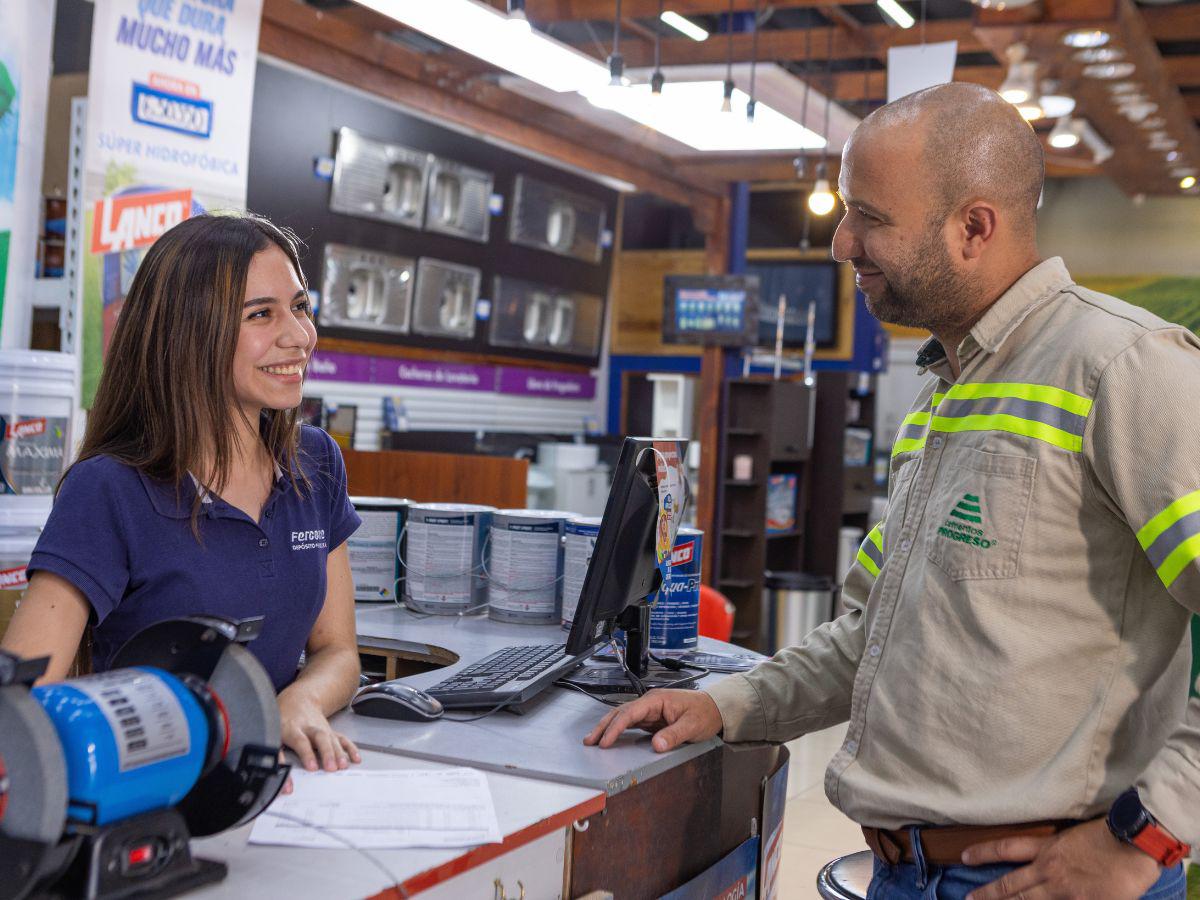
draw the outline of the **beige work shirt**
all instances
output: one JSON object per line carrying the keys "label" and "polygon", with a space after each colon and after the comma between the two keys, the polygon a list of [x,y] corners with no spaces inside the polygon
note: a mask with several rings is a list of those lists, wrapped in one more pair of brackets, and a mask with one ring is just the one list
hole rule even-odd
{"label": "beige work shirt", "polygon": [[888,517],[868,536],[843,590],[850,611],[746,674],[726,679],[709,689],[723,716],[725,740],[784,740],[849,720],[848,734],[826,771],[825,790],[832,803],[860,824],[893,828],[911,824],[1004,824],[1102,815],[1120,793],[1135,783],[1147,808],[1179,839],[1200,844],[1200,701],[1189,701],[1191,611],[1200,611],[1200,343],[1194,335],[1139,308],[1075,285],[1057,257],[1033,267],[989,308],[959,348],[961,376],[954,379],[939,345],[927,343],[920,361],[934,374],[905,419],[891,458]]}

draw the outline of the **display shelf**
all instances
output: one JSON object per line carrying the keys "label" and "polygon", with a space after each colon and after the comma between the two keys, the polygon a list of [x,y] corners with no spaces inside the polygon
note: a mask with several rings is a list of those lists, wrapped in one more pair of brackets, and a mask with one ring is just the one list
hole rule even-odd
{"label": "display shelf", "polygon": [[[809,421],[813,391],[801,382],[755,378],[727,380],[723,389],[722,405],[726,420],[721,436],[717,497],[719,530],[714,568],[716,582],[735,605],[735,636],[739,643],[757,651],[765,648],[766,624],[762,609],[763,572],[770,568],[799,568],[803,536],[800,527],[774,537],[765,533],[767,502],[766,479],[773,474],[797,475],[797,521],[806,505]],[[734,457],[749,456],[752,474],[750,478],[732,478]]]}

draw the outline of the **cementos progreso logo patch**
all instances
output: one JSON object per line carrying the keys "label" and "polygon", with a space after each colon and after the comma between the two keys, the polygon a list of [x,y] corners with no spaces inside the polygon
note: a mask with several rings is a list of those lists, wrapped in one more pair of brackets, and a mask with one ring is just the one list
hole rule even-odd
{"label": "cementos progreso logo patch", "polygon": [[203,139],[209,139],[212,130],[213,102],[194,97],[190,97],[135,82],[132,87],[132,117],[135,122]]}

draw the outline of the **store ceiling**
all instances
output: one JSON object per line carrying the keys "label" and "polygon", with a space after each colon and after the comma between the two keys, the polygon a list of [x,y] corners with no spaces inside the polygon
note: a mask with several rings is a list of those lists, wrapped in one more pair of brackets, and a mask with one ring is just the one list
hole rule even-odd
{"label": "store ceiling", "polygon": [[[1084,144],[1068,151],[1047,148],[1048,168],[1053,176],[1107,174],[1128,194],[1180,195],[1178,169],[1200,168],[1200,0],[1137,6],[1132,0],[1035,0],[1033,5],[1010,11],[983,10],[963,0],[925,0],[925,23],[906,30],[888,23],[875,5],[824,0],[670,0],[665,7],[687,16],[711,33],[707,41],[695,42],[657,20],[660,0],[622,0],[621,51],[630,70],[653,65],[655,36],[659,37],[663,68],[724,64],[731,51],[733,63],[772,62],[819,91],[827,91],[853,116],[861,117],[885,102],[887,48],[929,41],[958,40],[955,79],[998,88],[1004,77],[1004,50],[1014,42],[1025,42],[1039,65],[1039,78],[1053,78],[1078,101],[1077,114],[1089,120],[1115,153],[1099,165]],[[1137,69],[1125,80],[1159,108],[1148,118],[1163,120],[1156,129],[1145,128],[1119,114],[1109,82],[1084,76],[1075,52],[1060,41],[1066,31],[1091,27],[1107,31]],[[615,0],[526,0],[527,15],[536,28],[601,60],[611,51]],[[482,78],[499,84],[500,73],[477,60],[401,29],[392,21],[356,5],[335,0],[309,0],[330,14],[398,39],[409,48],[437,58],[443,79],[461,83]],[[791,174],[791,154],[765,153],[733,159],[712,154],[679,160],[695,173],[709,172],[716,179],[780,180]],[[720,30],[731,7],[736,12],[760,15],[760,34],[735,33],[731,43]],[[1158,142],[1170,150],[1150,150],[1151,136],[1161,131]],[[920,2],[904,0],[907,9],[920,18]],[[1045,136],[1053,123],[1045,120],[1034,125]],[[505,8],[505,0],[489,0],[496,8]]]}

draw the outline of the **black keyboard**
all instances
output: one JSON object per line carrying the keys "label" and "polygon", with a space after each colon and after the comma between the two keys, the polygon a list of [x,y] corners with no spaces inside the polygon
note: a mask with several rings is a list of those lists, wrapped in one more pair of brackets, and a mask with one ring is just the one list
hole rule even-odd
{"label": "black keyboard", "polygon": [[503,648],[457,672],[453,676],[425,690],[448,708],[471,708],[495,706],[505,702],[517,704],[534,697],[547,687],[582,664],[591,653],[568,657],[564,645],[527,645]]}

